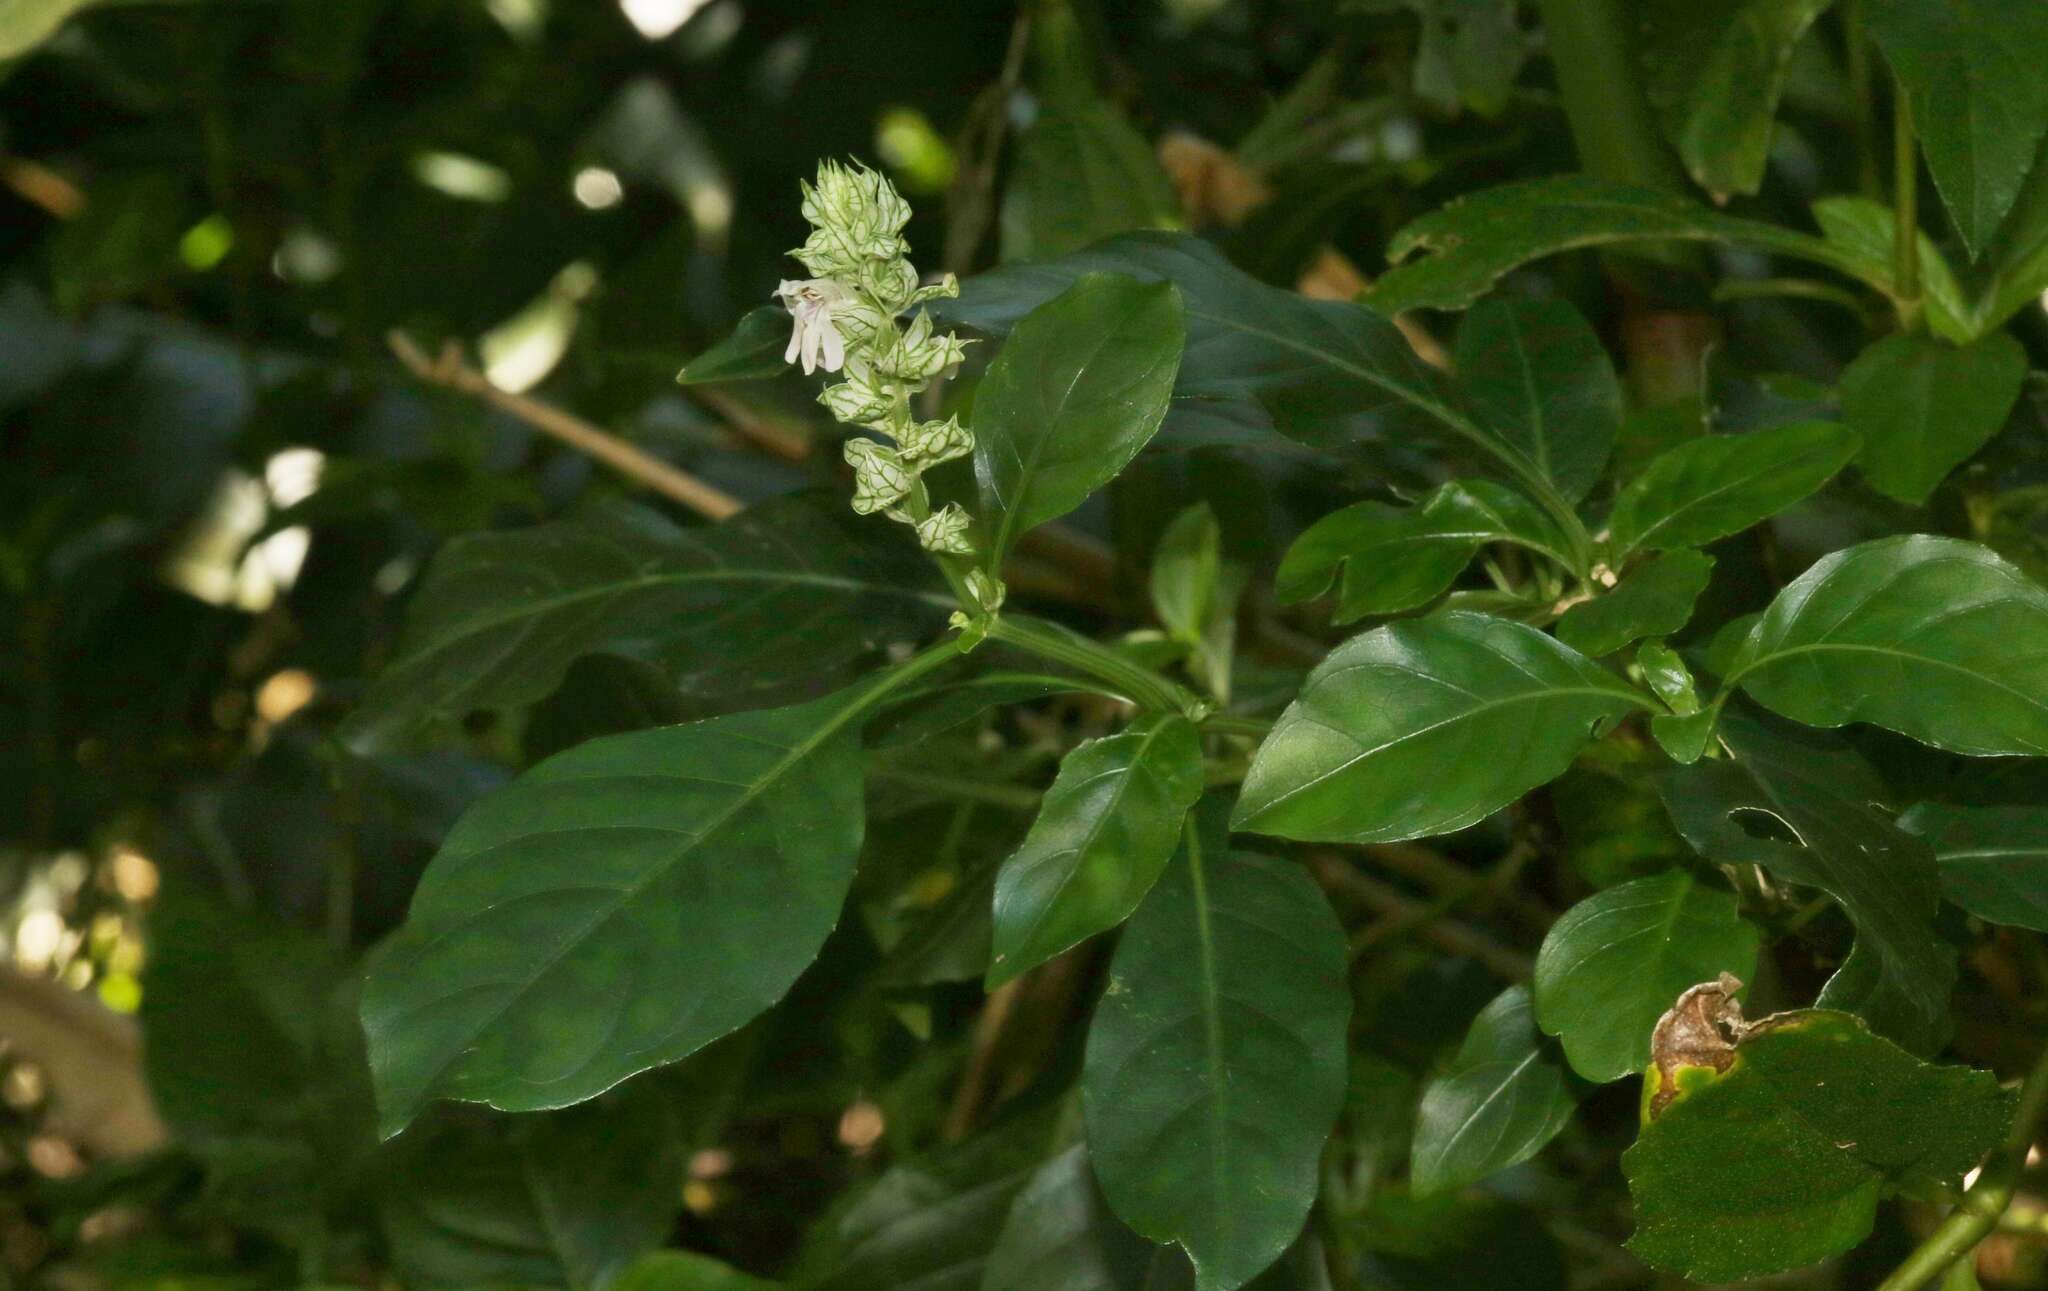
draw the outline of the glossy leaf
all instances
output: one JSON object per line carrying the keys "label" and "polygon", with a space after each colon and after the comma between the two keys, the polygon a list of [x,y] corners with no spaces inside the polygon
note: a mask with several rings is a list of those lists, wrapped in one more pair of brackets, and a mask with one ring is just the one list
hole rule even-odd
{"label": "glossy leaf", "polygon": [[1338,647],[1316,669],[1254,757],[1234,816],[1233,827],[1306,841],[1385,842],[1445,833],[1471,825],[1563,772],[1595,731],[1649,700],[1607,671],[1534,628],[1472,612],[1455,611],[1373,630]]}
{"label": "glossy leaf", "polygon": [[1412,1191],[1419,1196],[1468,1185],[1534,1156],[1563,1129],[1576,1109],[1579,1093],[1562,1062],[1536,1027],[1528,988],[1517,985],[1502,993],[1479,1014],[1450,1065],[1425,1088],[1417,1118],[1410,1174]]}
{"label": "glossy leaf", "polygon": [[1720,199],[1732,194],[1754,194],[1761,186],[1779,104],[1795,47],[1806,30],[1833,0],[1738,0],[1717,4],[1669,0],[1651,8],[1642,21],[1648,67],[1646,86],[1671,141],[1695,182]]}
{"label": "glossy leaf", "polygon": [[1260,282],[1230,264],[1210,244],[1183,234],[1135,233],[1113,238],[1056,261],[1008,267],[964,281],[959,299],[933,305],[944,320],[995,335],[1006,334],[1025,315],[1088,273],[1109,272],[1177,284],[1186,305],[1187,345],[1173,394],[1186,407],[1254,403],[1279,432],[1316,449],[1342,449],[1367,427],[1406,428],[1460,416],[1447,378],[1419,358],[1399,329],[1376,311],[1345,302],[1314,300]]}
{"label": "glossy leaf", "polygon": [[1321,891],[1302,869],[1278,860],[1220,850],[1220,830],[1190,827],[1180,855],[1128,924],[1111,965],[1110,980],[1089,1030],[1082,1081],[1083,1102],[1097,1177],[1118,1216],[1152,1241],[1184,1246],[1196,1266],[1198,1291],[1234,1291],[1274,1262],[1295,1238],[1317,1193],[1322,1146],[1343,1102],[1346,1077],[1345,1037],[1351,1005],[1343,934]]}
{"label": "glossy leaf", "polygon": [[2000,430],[2017,399],[2027,371],[2026,351],[2010,335],[1997,332],[1961,350],[1916,334],[1898,334],[1873,344],[1844,372],[1841,382],[1842,415],[1846,424],[1863,438],[1859,467],[1877,490],[1902,501],[1920,505],[1952,470],[1974,454]]}
{"label": "glossy leaf", "polygon": [[2014,1101],[1989,1072],[1920,1062],[1843,1013],[1812,1009],[1764,1019],[1742,1038],[1726,1073],[1707,1067],[1680,1069],[1680,1097],[1649,1123],[1622,1159],[1636,1207],[1637,1229],[1628,1246],[1652,1264],[1701,1282],[1726,1283],[1802,1267],[1850,1249],[1870,1233],[1879,1197],[1903,1185],[1957,1182],[2006,1132]]}
{"label": "glossy leaf", "polygon": [[436,1097],[485,1102],[509,1111],[559,1107],[587,1099],[637,1072],[684,1057],[775,1003],[809,963],[837,920],[863,834],[862,774],[856,720],[891,687],[912,679],[907,668],[812,703],[597,739],[543,762],[472,807],[455,826],[419,885],[406,926],[385,945],[367,980],[363,1008],[384,1134],[397,1133]]}
{"label": "glossy leaf", "polygon": [[1600,340],[1576,309],[1564,301],[1503,298],[1480,303],[1464,320],[1457,339],[1458,390],[1477,424],[1508,441],[1536,466],[1568,500],[1578,501],[1599,481],[1619,431],[1623,404],[1619,380]]}
{"label": "glossy leaf", "polygon": [[1721,864],[1760,864],[1780,880],[1818,888],[1837,900],[1857,929],[1854,949],[1820,994],[1821,1005],[1860,1013],[1878,1031],[1916,1051],[1932,1052],[1944,1039],[1955,972],[1954,954],[1934,932],[1939,885],[1932,853],[1924,841],[1903,831],[1875,805],[1885,797],[1885,787],[1868,764],[1847,748],[1818,734],[1764,724],[1742,713],[1729,713],[1719,731],[1735,758],[1701,762],[1668,776],[1658,787],[1674,824],[1698,853]]}
{"label": "glossy leaf", "polygon": [[1775,711],[1811,726],[1832,727],[1862,720],[1952,752],[1979,755],[2048,754],[2048,590],[1986,548],[1956,539],[1908,535],[1867,542],[1823,558],[1781,592],[1741,645],[1726,678]]}
{"label": "glossy leaf", "polygon": [[1714,559],[1694,550],[1678,550],[1661,554],[1626,576],[1616,587],[1593,599],[1573,606],[1556,624],[1556,635],[1567,645],[1593,658],[1611,654],[1644,637],[1678,633],[1691,619],[1696,601],[1711,579]]}
{"label": "glossy leaf", "polygon": [[1889,267],[1878,268],[1841,252],[1821,239],[1775,225],[1723,215],[1703,205],[1666,192],[1577,174],[1522,181],[1458,197],[1400,230],[1388,245],[1388,259],[1398,266],[1378,279],[1367,296],[1371,304],[1389,315],[1419,308],[1465,309],[1481,298],[1508,272],[1531,261],[1568,250],[1641,241],[1704,241],[1747,246],[1825,265],[1881,288],[1889,283]]}
{"label": "glossy leaf", "polygon": [[1186,335],[1181,297],[1171,285],[1139,282],[1118,274],[1088,275],[1021,321],[990,367],[977,392],[974,417],[976,470],[994,530],[990,559],[997,564],[1019,534],[1069,512],[1123,469],[1157,430],[1166,410]]}
{"label": "glossy leaf", "polygon": [[2048,127],[2048,84],[2040,75],[2041,58],[2048,55],[2048,10],[2029,4],[2013,5],[1996,0],[1869,0],[1864,21],[1908,94],[1921,149],[1957,229],[1973,258],[1984,249],[2013,205]]}
{"label": "glossy leaf", "polygon": [[1686,988],[1728,972],[1745,981],[1753,974],[1759,945],[1759,932],[1739,916],[1733,896],[1702,885],[1686,871],[1675,870],[1603,890],[1571,907],[1552,927],[1538,953],[1534,982],[1535,1008],[1543,1031],[1560,1039],[1575,1071],[1590,1080],[1606,1082],[1643,1070],[1649,1061],[1651,1034],[1659,1018]]}
{"label": "glossy leaf", "polygon": [[1687,442],[1659,456],[1620,492],[1609,520],[1615,552],[1624,555],[1639,548],[1662,550],[1700,546],[1756,525],[1821,487],[1853,459],[1860,442],[1854,432],[1833,423],[1812,422],[1734,435],[1715,435]]}
{"label": "glossy leaf", "polygon": [[1096,1182],[1086,1145],[1076,1145],[1043,1164],[1016,1197],[987,1263],[980,1291],[1142,1291],[1155,1248],[1134,1234],[1111,1213]]}
{"label": "glossy leaf", "polygon": [[1176,713],[1143,717],[1117,735],[1083,743],[1066,756],[1021,847],[1001,867],[994,893],[994,944],[986,985],[992,990],[1090,936],[1117,926],[1137,907],[1176,851],[1185,817],[1203,790],[1201,742],[1192,723]]}
{"label": "glossy leaf", "polygon": [[792,315],[780,305],[763,305],[745,313],[729,336],[687,363],[677,375],[677,383],[687,386],[763,379],[778,376],[791,370],[791,364],[784,358],[793,328]]}
{"label": "glossy leaf", "polygon": [[1275,597],[1284,605],[1324,595],[1335,581],[1339,591],[1334,621],[1342,625],[1370,615],[1393,614],[1423,606],[1448,589],[1480,546],[1493,542],[1512,543],[1564,561],[1565,540],[1538,507],[1509,487],[1486,481],[1453,481],[1414,507],[1398,508],[1375,502],[1357,503],[1324,517],[1302,534],[1288,550],[1275,577]]}
{"label": "glossy leaf", "polygon": [[671,1113],[660,1091],[635,1087],[587,1106],[535,1116],[502,1119],[465,1112],[436,1117],[388,1149],[377,1191],[380,1213],[395,1261],[410,1285],[449,1287],[516,1285],[587,1287],[602,1284],[660,1244],[676,1218],[686,1166]]}
{"label": "glossy leaf", "polygon": [[438,554],[414,600],[396,656],[377,677],[342,729],[344,738],[358,750],[381,748],[450,729],[473,710],[509,710],[547,697],[579,656],[612,654],[657,666],[685,696],[726,709],[784,702],[894,642],[914,639],[943,623],[945,597],[932,593],[930,570],[894,529],[851,515],[842,498],[802,495],[758,504],[721,525],[682,529],[646,509],[622,505],[593,508],[577,518],[526,530],[479,533],[455,539]]}
{"label": "glossy leaf", "polygon": [[1943,898],[1990,922],[2048,932],[2048,806],[1960,806],[1922,802],[1899,819],[1899,826],[1927,840],[1939,870]]}

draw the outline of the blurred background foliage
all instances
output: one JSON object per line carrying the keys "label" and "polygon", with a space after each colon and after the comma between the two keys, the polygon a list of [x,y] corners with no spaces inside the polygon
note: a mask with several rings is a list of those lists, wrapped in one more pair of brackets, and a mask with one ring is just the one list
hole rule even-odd
{"label": "blurred background foliage", "polygon": [[[0,0],[0,899],[1,903],[0,1274],[19,1285],[592,1285],[666,1243],[760,1274],[872,1289],[979,1264],[1077,1058],[1081,984],[1052,975],[1006,1005],[1020,1016],[989,1046],[977,975],[993,864],[1028,823],[1031,794],[942,800],[912,772],[879,775],[857,910],[783,1006],[700,1056],[576,1112],[519,1118],[450,1110],[384,1148],[370,1132],[351,981],[457,812],[514,767],[589,734],[688,715],[662,680],[622,660],[586,659],[533,711],[406,754],[353,757],[332,730],[391,650],[403,604],[432,553],[452,535],[537,523],[634,486],[505,408],[437,381],[460,366],[584,419],[743,504],[837,478],[836,432],[798,379],[679,389],[675,370],[766,300],[802,233],[795,188],[822,155],[872,159],[911,196],[919,266],[958,272],[1060,253],[1126,227],[1193,227],[1262,279],[1347,297],[1382,263],[1389,233],[1459,191],[1578,164],[1533,17],[1505,0],[890,0]],[[1677,846],[1638,777],[1585,764],[1556,791],[1565,866],[1387,946],[1357,983],[1370,1052],[1325,1186],[1378,1285],[1558,1286],[1632,1283],[1619,1182],[1523,1170],[1497,1195],[1412,1201],[1373,1184],[1398,1159],[1416,1086],[1575,893],[1621,880]],[[1183,408],[1152,454],[1013,584],[1091,627],[1129,613],[1159,529],[1191,500],[1213,503],[1232,559],[1265,568],[1307,519],[1424,470],[1399,444],[1370,439],[1337,461]],[[1741,301],[1709,347],[1684,340],[1701,291],[1679,268],[1648,263],[1633,294],[1611,294],[1590,258],[1541,268],[1614,339],[1660,413],[1632,428],[1642,455],[1711,400],[1731,425],[1806,405],[1861,342],[1854,318],[1827,301]],[[1737,202],[1798,224],[1806,200],[1867,182],[1841,44],[1828,32],[1797,47],[1765,195]],[[1953,497],[1956,526],[2043,570],[2038,408],[2006,463]],[[1104,718],[1079,705],[974,721],[946,737],[1028,779]],[[1401,923],[1467,882],[1432,853],[1388,849],[1402,882],[1327,874],[1348,917]],[[1565,1162],[1602,1160],[1635,1124],[1626,1090],[1566,1134]],[[1238,685],[1301,669],[1286,623],[1270,615]],[[673,1254],[624,1275],[665,1287],[756,1285]],[[1779,539],[1824,550],[1879,522],[1837,512],[1800,515]],[[1282,1266],[1260,1286],[1317,1286],[1313,1260]],[[1489,858],[1502,838],[1453,840]],[[916,957],[885,956],[914,927]]]}

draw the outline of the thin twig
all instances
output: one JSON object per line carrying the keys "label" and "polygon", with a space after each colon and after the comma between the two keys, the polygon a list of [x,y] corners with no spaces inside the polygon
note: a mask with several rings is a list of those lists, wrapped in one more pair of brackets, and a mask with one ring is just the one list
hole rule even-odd
{"label": "thin twig", "polygon": [[408,337],[395,329],[386,338],[393,353],[411,373],[424,381],[473,396],[699,514],[713,520],[723,520],[740,511],[744,505],[735,497],[552,405],[499,388],[463,358],[459,347],[451,342],[437,359],[431,359]]}
{"label": "thin twig", "polygon": [[[1533,973],[1533,961],[1529,956],[1504,946],[1470,926],[1443,918],[1417,923],[1415,934],[1454,954],[1470,957],[1506,981],[1526,981]],[[1360,872],[1347,858],[1334,854],[1314,858],[1311,865],[1326,886],[1339,890],[1384,915],[1403,920],[1414,919],[1427,913],[1428,907],[1387,884]]]}

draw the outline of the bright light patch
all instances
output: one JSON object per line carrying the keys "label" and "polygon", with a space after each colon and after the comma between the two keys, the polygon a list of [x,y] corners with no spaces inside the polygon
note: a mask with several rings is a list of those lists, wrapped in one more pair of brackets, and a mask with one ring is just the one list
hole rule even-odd
{"label": "bright light patch", "polygon": [[478,350],[488,379],[499,388],[516,393],[531,389],[546,377],[564,356],[578,319],[577,303],[597,285],[597,271],[586,262],[575,262],[565,267],[546,290],[524,309],[479,339]]}
{"label": "bright light patch", "polygon": [[308,284],[319,284],[332,279],[342,268],[342,256],[335,244],[318,233],[306,228],[296,228],[285,234],[272,258],[272,272],[281,279]]}
{"label": "bright light patch", "polygon": [[453,198],[491,203],[503,201],[511,192],[511,178],[502,168],[468,155],[439,151],[422,153],[414,158],[412,166],[415,177],[423,184]]}
{"label": "bright light patch", "polygon": [[592,166],[578,171],[572,182],[572,191],[575,198],[584,207],[594,210],[608,209],[619,204],[623,197],[623,188],[619,176],[610,169]]}
{"label": "bright light patch", "polygon": [[532,40],[540,35],[547,16],[548,8],[545,0],[484,0],[484,8],[511,35],[520,40]]}
{"label": "bright light patch", "polygon": [[324,453],[317,449],[300,446],[280,450],[267,460],[264,473],[265,482],[272,504],[279,508],[290,507],[312,495],[318,489],[326,461]]}
{"label": "bright light patch", "polygon": [[627,19],[643,37],[649,40],[662,40],[682,27],[709,0],[620,0],[620,6]]}
{"label": "bright light patch", "polygon": [[914,109],[899,107],[884,112],[878,120],[876,130],[876,151],[907,188],[915,192],[934,193],[945,191],[952,183],[957,171],[957,161],[952,149],[924,115]]}
{"label": "bright light patch", "polygon": [[225,217],[217,213],[207,217],[187,231],[179,241],[179,257],[187,267],[196,272],[203,272],[217,266],[233,247],[233,235],[231,227]]}

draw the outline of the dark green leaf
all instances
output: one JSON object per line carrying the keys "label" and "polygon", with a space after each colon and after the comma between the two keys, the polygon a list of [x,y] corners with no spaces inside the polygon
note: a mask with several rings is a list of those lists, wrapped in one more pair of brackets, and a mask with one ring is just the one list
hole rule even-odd
{"label": "dark green leaf", "polygon": [[1671,819],[1695,850],[1721,864],[1759,864],[1784,881],[1816,887],[1838,900],[1858,932],[1852,953],[1820,993],[1820,1004],[1857,1012],[1882,1033],[1919,1052],[1939,1047],[1949,1024],[1948,1002],[1955,978],[1954,954],[1937,938],[1933,923],[1939,896],[1936,868],[1927,843],[1900,829],[1877,806],[1886,790],[1869,766],[1851,750],[1815,733],[1766,726],[1743,714],[1731,713],[1722,720],[1721,737],[1736,757],[1700,763],[1669,775],[1659,786]]}
{"label": "dark green leaf", "polygon": [[1730,0],[1721,4],[1669,0],[1651,8],[1642,21],[1649,72],[1646,86],[1660,113],[1665,131],[1695,181],[1719,198],[1757,192],[1765,171],[1777,110],[1796,43],[1831,0]]}
{"label": "dark green leaf", "polygon": [[1100,239],[1131,230],[1156,228],[1179,218],[1179,201],[1147,142],[1112,103],[1098,99],[1071,101],[1056,99],[1047,103],[1019,144],[1015,170],[1005,194],[1001,256],[1007,261],[1049,259],[1066,255]]}
{"label": "dark green leaf", "polygon": [[1178,714],[1156,714],[1139,719],[1118,735],[1084,743],[1067,755],[1028,835],[1000,872],[994,892],[994,946],[986,984],[992,990],[1090,936],[1116,926],[1135,910],[1175,852],[1185,816],[1204,789],[1200,740],[1192,723]]}
{"label": "dark green leaf", "polygon": [[1344,302],[1319,301],[1261,283],[1235,268],[1209,245],[1185,234],[1125,234],[1054,262],[1010,267],[967,280],[958,299],[933,304],[943,319],[1000,336],[1026,314],[1088,273],[1105,271],[1178,284],[1186,305],[1187,349],[1173,394],[1178,401],[1254,402],[1278,431],[1314,448],[1343,448],[1370,421],[1396,427],[1460,418],[1445,376],[1419,359],[1399,330],[1375,311]]}
{"label": "dark green leaf", "polygon": [[990,560],[998,564],[1017,535],[1072,510],[1125,467],[1157,430],[1166,410],[1186,335],[1180,293],[1170,284],[1142,283],[1121,275],[1089,275],[1019,322],[978,388],[974,417],[976,470],[994,529]]}
{"label": "dark green leaf", "polygon": [[[1379,278],[1368,295],[1372,305],[1390,315],[1418,308],[1463,309],[1480,299],[1504,274],[1530,261],[1567,250],[1640,241],[1706,241],[1744,245],[1826,265],[1883,289],[1889,282],[1889,266],[1876,267],[1848,255],[1819,238],[1766,223],[1727,216],[1671,193],[1576,174],[1524,181],[1463,196],[1403,228],[1388,245],[1388,259],[1399,266]],[[1404,265],[1418,250],[1431,253]]]}
{"label": "dark green leaf", "polygon": [[692,360],[679,371],[676,382],[685,386],[771,378],[791,369],[784,356],[793,331],[792,316],[784,307],[768,304],[749,311],[739,321],[731,335]]}
{"label": "dark green leaf", "polygon": [[577,519],[526,530],[464,536],[442,549],[416,596],[401,647],[345,724],[342,735],[357,749],[375,749],[451,725],[476,709],[511,709],[546,697],[578,656],[611,653],[659,666],[684,694],[725,708],[784,702],[892,643],[914,638],[939,624],[945,601],[929,594],[930,571],[892,526],[869,523],[847,511],[843,499],[799,496],[762,503],[720,525],[683,530],[645,509],[618,505],[594,509]]}
{"label": "dark green leaf", "polygon": [[1952,752],[1980,755],[2048,754],[2048,590],[1982,546],[1950,538],[1906,535],[1867,542],[1826,557],[1784,589],[1744,641],[1726,673],[1728,686],[1739,685],[1768,707],[1792,719],[1822,728],[1867,721]]}
{"label": "dark green leaf", "polygon": [[1732,1282],[1809,1265],[1853,1247],[1870,1232],[1879,1196],[1903,1184],[1954,1182],[2000,1140],[2013,1113],[2013,1099],[1989,1072],[1921,1063],[1842,1013],[1812,1010],[1778,1015],[1757,1023],[1736,1047],[1731,1069],[1681,1068],[1678,1099],[1649,1124],[1622,1159],[1636,1206],[1637,1229],[1628,1246],[1651,1263],[1701,1282]]}
{"label": "dark green leaf", "polygon": [[1534,1156],[1569,1123],[1579,1096],[1564,1066],[1536,1028],[1528,988],[1517,985],[1502,993],[1479,1014],[1450,1065],[1424,1089],[1412,1149],[1411,1189],[1419,1196],[1471,1184]]}
{"label": "dark green leaf", "polygon": [[1323,1143],[1342,1105],[1346,1076],[1345,1035],[1351,1007],[1343,933],[1317,885],[1298,867],[1264,857],[1221,851],[1219,830],[1191,827],[1179,856],[1129,923],[1111,965],[1110,981],[1089,1031],[1082,1085],[1089,1139],[1101,1185],[1119,1217],[1147,1238],[1183,1246],[1194,1260],[1199,1291],[1233,1291],[1279,1258],[1299,1231],[1316,1195]]}
{"label": "dark green leaf", "polygon": [[1233,820],[1234,827],[1307,841],[1384,842],[1447,833],[1477,822],[1560,774],[1597,729],[1648,701],[1618,678],[1543,633],[1516,623],[1460,610],[1374,630],[1341,645],[1319,665],[1256,754]]}
{"label": "dark green leaf", "polygon": [[1453,481],[1413,508],[1395,508],[1379,502],[1360,502],[1324,517],[1298,538],[1285,555],[1275,578],[1275,598],[1285,605],[1321,596],[1342,573],[1335,622],[1348,623],[1369,615],[1394,614],[1424,605],[1447,590],[1481,545],[1492,542],[1513,543],[1566,562],[1566,542],[1543,512],[1512,488],[1487,481]]}
{"label": "dark green leaf", "polygon": [[1576,904],[1553,925],[1538,954],[1534,982],[1536,1009],[1543,1031],[1560,1039],[1575,1071],[1590,1080],[1606,1082],[1643,1070],[1649,1061],[1651,1036],[1657,1020],[1686,988],[1728,972],[1745,981],[1754,971],[1759,943],[1758,931],[1738,916],[1735,899],[1726,892],[1701,886],[1688,872],[1675,870],[1607,889]]}
{"label": "dark green leaf", "polygon": [[1462,105],[1490,118],[1505,109],[1529,48],[1529,40],[1520,28],[1513,0],[1405,0],[1421,21],[1421,42],[1415,57],[1414,83],[1416,92],[1441,110],[1452,111]]}
{"label": "dark green leaf", "polygon": [[1958,806],[1922,802],[1900,817],[1900,827],[1925,838],[1933,850],[1944,898],[1986,921],[2048,932],[2048,806]]}
{"label": "dark green leaf", "polygon": [[1868,0],[1866,27],[1906,89],[1928,167],[1972,258],[1983,250],[2013,205],[2048,124],[2048,82],[2040,74],[2041,59],[2048,54],[2048,8],[1996,0]]}
{"label": "dark green leaf", "polygon": [[1710,580],[1715,561],[1696,550],[1671,551],[1656,557],[1624,578],[1616,587],[1591,600],[1574,605],[1555,625],[1559,640],[1582,653],[1597,658],[1619,650],[1641,638],[1676,633],[1690,621],[1696,601]]}
{"label": "dark green leaf", "polygon": [[381,1216],[396,1264],[410,1285],[462,1288],[493,1285],[593,1287],[661,1244],[679,1208],[685,1166],[667,1103],[660,1091],[636,1086],[584,1107],[535,1116],[500,1118],[461,1113],[437,1117],[387,1150],[388,1169],[377,1190]]}
{"label": "dark green leaf", "polygon": [[1622,409],[1621,389],[1613,367],[1596,334],[1573,306],[1562,300],[1496,299],[1474,307],[1459,329],[1456,358],[1458,389],[1477,424],[1507,440],[1543,472],[1567,500],[1578,501],[1599,481],[1619,431]]}
{"label": "dark green leaf", "polygon": [[1017,1196],[988,1260],[981,1291],[1141,1291],[1155,1250],[1114,1217],[1100,1194],[1085,1145],[1077,1145],[1042,1165]]}
{"label": "dark green leaf", "polygon": [[1700,546],[1756,525],[1821,487],[1854,457],[1860,440],[1851,430],[1817,421],[1734,435],[1710,436],[1683,444],[1661,455],[1620,493],[1609,521],[1613,546],[1619,556],[1641,547],[1659,550]]}
{"label": "dark green leaf", "polygon": [[660,1250],[644,1256],[621,1272],[608,1283],[606,1291],[773,1291],[777,1284],[743,1273],[712,1257],[682,1250]]}
{"label": "dark green leaf", "polygon": [[1998,433],[2017,399],[2027,371],[2026,351],[2010,335],[1995,333],[1961,350],[1917,334],[1897,334],[1871,345],[1843,374],[1841,385],[1842,416],[1847,425],[1863,438],[1858,464],[1875,489],[1902,501],[1920,505],[1948,474]]}
{"label": "dark green leaf", "polygon": [[368,978],[363,1007],[384,1133],[396,1133],[436,1097],[484,1102],[510,1111],[558,1107],[589,1098],[637,1072],[684,1057],[775,1003],[814,956],[837,920],[861,843],[864,813],[857,718],[910,671],[900,670],[812,703],[603,738],[549,759],[473,806],[457,823],[418,887],[407,924],[385,947]]}

